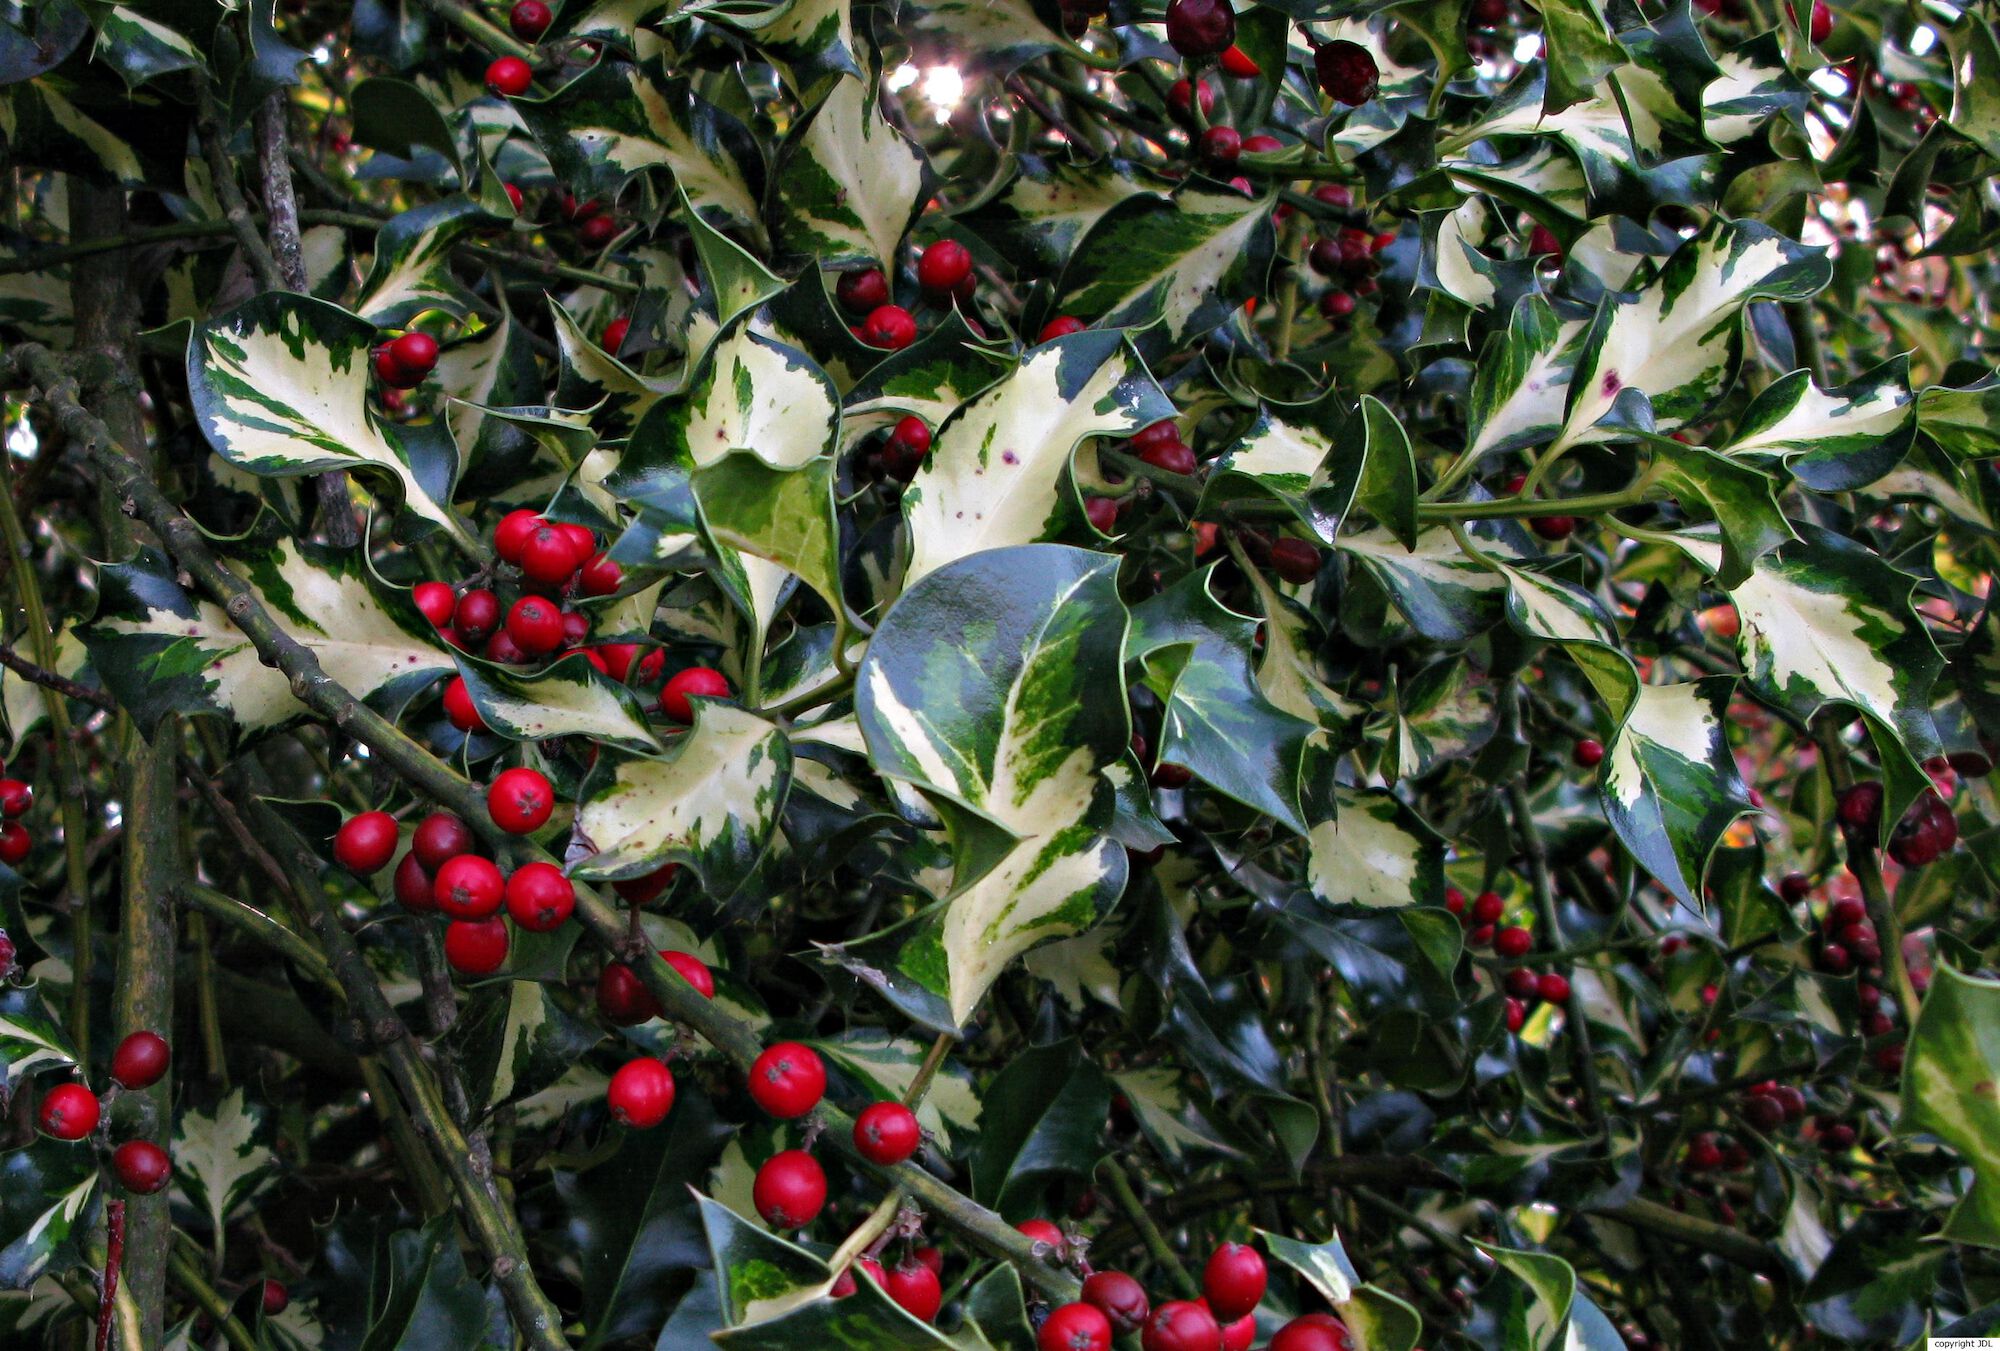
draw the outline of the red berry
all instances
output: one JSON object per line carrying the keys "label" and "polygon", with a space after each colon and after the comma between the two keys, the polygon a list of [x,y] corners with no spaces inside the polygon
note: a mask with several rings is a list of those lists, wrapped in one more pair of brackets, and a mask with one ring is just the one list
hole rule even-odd
{"label": "red berry", "polygon": [[524,42],[533,43],[538,41],[551,25],[553,17],[550,7],[541,0],[517,0],[509,14],[509,25],[514,35]]}
{"label": "red berry", "polygon": [[1230,0],[1170,0],[1165,13],[1165,30],[1168,43],[1183,57],[1194,58],[1221,54],[1233,47],[1236,29],[1236,18]]}
{"label": "red berry", "polygon": [[1092,527],[1103,534],[1109,535],[1115,528],[1120,499],[1098,496],[1085,498],[1084,507],[1086,518]]}
{"label": "red berry", "polygon": [[593,555],[597,549],[597,536],[589,527],[573,522],[557,522],[552,524],[571,540],[579,565]]}
{"label": "red berry", "polygon": [[704,997],[713,999],[715,990],[713,976],[709,967],[700,959],[692,954],[677,950],[663,950],[658,953],[661,958]]}
{"label": "red berry", "polygon": [[1824,0],[1815,0],[1810,12],[1809,29],[1811,41],[1816,45],[1824,43],[1832,34],[1835,23],[1833,13]]}
{"label": "red berry", "polygon": [[1380,72],[1375,59],[1367,49],[1352,41],[1337,40],[1320,46],[1314,54],[1315,73],[1322,89],[1338,103],[1353,106],[1367,102],[1375,96]]}
{"label": "red berry", "polygon": [[600,346],[607,352],[615,356],[622,349],[630,329],[630,322],[628,318],[620,317],[608,322],[600,336]]}
{"label": "red berry", "polygon": [[74,1141],[88,1137],[96,1128],[100,1119],[101,1107],[98,1098],[81,1084],[63,1083],[51,1088],[41,1104],[38,1121],[41,1131],[57,1140]]}
{"label": "red berry", "polygon": [[820,1101],[826,1088],[826,1072],[820,1057],[812,1048],[796,1042],[780,1042],[766,1049],[755,1061],[749,1076],[749,1089],[752,1099],[767,1113],[781,1119],[793,1119],[809,1113]]}
{"label": "red berry", "polygon": [[4,931],[0,931],[0,980],[4,980],[14,970],[17,954],[16,946],[11,939]]}
{"label": "red berry", "polygon": [[578,240],[590,249],[599,249],[609,244],[620,231],[621,227],[615,217],[604,215],[585,220],[578,228]]}
{"label": "red berry", "polygon": [[1779,879],[1778,890],[1781,898],[1789,904],[1797,904],[1804,901],[1810,894],[1812,886],[1811,880],[1804,873],[1792,872]]}
{"label": "red berry", "polygon": [[522,652],[532,656],[546,655],[558,649],[563,643],[563,614],[556,604],[540,596],[526,595],[516,601],[507,616],[506,629],[509,638]]}
{"label": "red berry", "polygon": [[1712,1133],[1702,1132],[1692,1138],[1684,1151],[1683,1166],[1687,1171],[1697,1173],[1712,1171],[1720,1167],[1723,1161],[1723,1154],[1720,1146]]}
{"label": "red berry", "polygon": [[275,1279],[266,1279],[263,1283],[261,1298],[263,1310],[266,1316],[274,1318],[283,1313],[289,1305],[289,1292],[285,1285]]}
{"label": "red berry", "polygon": [[538,933],[553,931],[569,918],[574,909],[576,897],[573,883],[554,865],[539,860],[522,864],[506,881],[505,904],[509,915],[520,929]]}
{"label": "red berry", "polygon": [[1202,116],[1205,120],[1212,112],[1216,99],[1215,90],[1204,80],[1193,82],[1183,77],[1170,86],[1166,100],[1170,112],[1181,121],[1192,121],[1192,103],[1198,98]]}
{"label": "red berry", "polygon": [[1257,133],[1243,139],[1242,152],[1248,154],[1274,153],[1283,149],[1283,142],[1276,137],[1266,133]]}
{"label": "red berry", "polygon": [[1077,1302],[1063,1305],[1052,1310],[1037,1334],[1037,1351],[1110,1351],[1112,1336],[1111,1324],[1104,1313],[1088,1302]]}
{"label": "red berry", "polygon": [[568,580],[585,556],[578,551],[570,534],[556,525],[544,524],[531,531],[521,548],[520,565],[526,577],[545,586],[558,586]]}
{"label": "red berry", "polygon": [[809,1225],[823,1209],[827,1195],[827,1181],[823,1170],[812,1154],[793,1148],[774,1155],[759,1168],[753,1184],[753,1202],[758,1213],[776,1229],[797,1229]]}
{"label": "red berry", "polygon": [[1220,60],[1221,67],[1225,74],[1238,78],[1254,78],[1262,74],[1261,66],[1238,46],[1232,45],[1222,52]]}
{"label": "red berry", "polygon": [[[503,561],[519,564],[522,550],[530,534],[547,522],[538,513],[522,508],[509,512],[495,528],[495,551]],[[465,627],[461,620],[460,627]]]}
{"label": "red berry", "polygon": [[387,865],[395,853],[398,843],[398,827],[394,818],[382,811],[371,811],[356,815],[343,822],[333,840],[332,851],[337,864],[357,876],[371,875]]}
{"label": "red berry", "polygon": [[1064,1246],[1064,1238],[1059,1228],[1050,1221],[1040,1218],[1033,1218],[1019,1223],[1015,1226],[1016,1230],[1037,1244],[1045,1245],[1053,1251],[1059,1252]]}
{"label": "red berry", "polygon": [[1452,914],[1462,916],[1465,912],[1467,904],[1467,899],[1462,891],[1454,886],[1447,886],[1444,895],[1444,906]]}
{"label": "red berry", "polygon": [[163,1189],[171,1178],[171,1163],[166,1150],[147,1140],[132,1140],[120,1145],[113,1153],[112,1167],[122,1187],[128,1192],[139,1195],[152,1195]]}
{"label": "red berry", "polygon": [[1150,1311],[1150,1304],[1144,1288],[1132,1277],[1123,1271],[1105,1270],[1092,1273],[1082,1284],[1081,1298],[1104,1313],[1117,1333],[1123,1334],[1137,1330],[1145,1323]]}
{"label": "red berry", "polygon": [[1527,1011],[1526,1006],[1521,999],[1509,996],[1503,1001],[1505,1027],[1510,1033],[1518,1032],[1525,1023]]}
{"label": "red berry", "polygon": [[916,1260],[929,1268],[941,1279],[944,1265],[942,1253],[936,1248],[931,1246],[922,1246],[915,1249],[913,1255]]}
{"label": "red berry", "polygon": [[1353,1344],[1345,1323],[1330,1314],[1314,1313],[1295,1318],[1279,1330],[1270,1343],[1268,1351],[1352,1351]]}
{"label": "red berry", "polygon": [[1572,757],[1575,764],[1584,768],[1594,768],[1604,760],[1605,749],[1601,742],[1587,738],[1578,740],[1573,747]]}
{"label": "red berry", "polygon": [[565,221],[573,223],[586,222],[602,213],[603,204],[594,197],[579,204],[573,194],[565,192],[560,203],[560,213]]}
{"label": "red berry", "polygon": [[1536,995],[1544,1002],[1559,1005],[1566,1005],[1571,995],[1571,985],[1567,978],[1559,973],[1550,972],[1542,974],[1538,979]]}
{"label": "red berry", "polygon": [[871,346],[891,350],[899,350],[908,346],[915,340],[917,332],[915,321],[908,311],[897,305],[884,304],[870,312],[861,326],[861,340]]}
{"label": "red berry", "polygon": [[1249,1351],[1256,1336],[1256,1320],[1254,1315],[1247,1315],[1237,1320],[1222,1325],[1222,1351]]}
{"label": "red berry", "polygon": [[856,1148],[866,1160],[881,1166],[890,1166],[903,1162],[914,1154],[921,1141],[921,1128],[914,1113],[901,1103],[884,1101],[872,1104],[856,1118],[853,1135]]}
{"label": "red berry", "polygon": [[1172,474],[1185,476],[1193,474],[1197,467],[1197,461],[1190,447],[1177,440],[1172,442],[1150,446],[1143,450],[1138,457],[1141,461]]}
{"label": "red berry", "polygon": [[513,209],[518,214],[524,209],[524,196],[520,188],[512,183],[503,183],[502,185]]}
{"label": "red berry", "polygon": [[433,899],[438,909],[451,919],[469,921],[485,920],[497,915],[503,903],[505,883],[500,871],[491,861],[473,854],[463,854],[450,859],[434,873]]}
{"label": "red berry", "polygon": [[1318,575],[1322,560],[1322,550],[1306,541],[1287,536],[1278,538],[1272,545],[1270,553],[1272,567],[1282,580],[1295,585],[1302,585],[1314,581]]}
{"label": "red berry", "polygon": [[[460,597],[453,615],[453,626],[470,641],[477,642],[495,631],[501,620],[501,612],[498,599],[494,592],[485,588],[474,588]],[[526,543],[524,534],[521,542]]]}
{"label": "red berry", "polygon": [[920,457],[928,452],[932,444],[932,432],[929,425],[922,419],[913,415],[904,417],[897,422],[890,435],[890,440],[898,443]]}
{"label": "red berry", "polygon": [[1129,445],[1133,454],[1139,455],[1156,446],[1179,443],[1182,439],[1177,422],[1169,418],[1149,424],[1138,431],[1131,437]]}
{"label": "red berry", "polygon": [[884,1289],[891,1299],[919,1321],[928,1323],[934,1320],[942,1302],[942,1290],[939,1278],[928,1266],[910,1259],[906,1259],[885,1274]]}
{"label": "red berry", "polygon": [[516,767],[504,771],[496,777],[488,792],[487,801],[489,812],[495,824],[510,834],[523,835],[532,833],[548,821],[554,806],[553,790],[547,778],[536,769]]}
{"label": "red berry", "polygon": [[[371,358],[371,367],[376,378],[393,392],[412,388],[423,380],[423,374],[409,371],[397,361],[390,347],[386,345],[375,350]],[[398,397],[397,403],[390,411],[399,411],[402,403]],[[384,399],[385,407],[389,407],[388,398],[385,394]]]}
{"label": "red berry", "polygon": [[1225,169],[1234,165],[1242,153],[1243,139],[1236,129],[1226,126],[1212,126],[1205,131],[1199,141],[1199,154],[1203,163],[1211,168]]}
{"label": "red berry", "polygon": [[532,81],[532,68],[524,61],[517,57],[503,56],[490,63],[485,73],[485,84],[489,91],[498,96],[509,97],[517,96],[527,91]]}
{"label": "red berry", "polygon": [[468,825],[453,813],[441,811],[428,814],[413,831],[411,853],[425,870],[434,873],[453,857],[470,852],[476,843]]}
{"label": "red berry", "polygon": [[1221,1331],[1214,1316],[1200,1304],[1190,1301],[1170,1301],[1157,1307],[1148,1319],[1142,1334],[1142,1351],[1221,1351]]}
{"label": "red berry", "polygon": [[660,1009],[656,1000],[635,972],[625,962],[607,962],[601,972],[596,989],[596,1003],[601,1014],[615,1026],[632,1026],[659,1016]]}
{"label": "red berry", "polygon": [[485,645],[484,654],[488,660],[506,664],[526,664],[530,659],[529,655],[520,648],[503,627],[494,633]]}
{"label": "red berry", "polygon": [[1526,955],[1532,947],[1532,934],[1526,929],[1519,926],[1507,926],[1498,930],[1494,938],[1494,948],[1496,955],[1511,959],[1516,959]]}
{"label": "red berry", "polygon": [[1472,903],[1472,919],[1479,924],[1496,923],[1505,912],[1505,903],[1496,892],[1486,891],[1479,894]]}
{"label": "red berry", "polygon": [[1556,541],[1566,538],[1574,532],[1578,518],[1566,515],[1532,517],[1528,523],[1535,534],[1546,540]]}
{"label": "red berry", "polygon": [[625,1062],[613,1075],[607,1088],[607,1104],[612,1117],[621,1124],[637,1129],[650,1129],[660,1124],[671,1111],[675,1098],[675,1082],[670,1069],[663,1061],[648,1056]]}
{"label": "red berry", "polygon": [[1353,294],[1348,291],[1336,289],[1323,293],[1318,303],[1318,307],[1323,317],[1333,321],[1342,321],[1351,316],[1357,307],[1357,303]]}
{"label": "red berry", "polygon": [[917,273],[919,284],[925,292],[934,296],[948,295],[972,275],[973,260],[965,246],[954,240],[937,241],[922,251],[917,262]]}
{"label": "red berry", "polygon": [[1487,946],[1492,942],[1495,926],[1491,923],[1475,925],[1467,931],[1465,939],[1466,945],[1474,948]]}
{"label": "red berry", "polygon": [[1768,1133],[1776,1129],[1784,1122],[1783,1106],[1774,1099],[1764,1096],[1747,1096],[1740,1105],[1740,1112],[1745,1122],[1760,1133]]}
{"label": "red berry", "polygon": [[867,315],[890,302],[890,293],[884,273],[879,268],[869,268],[864,270],[843,272],[836,283],[836,298],[843,308],[856,315]]}
{"label": "red berry", "polygon": [[1087,326],[1081,321],[1071,316],[1063,315],[1050,320],[1041,329],[1038,336],[1038,343],[1046,343],[1060,337],[1083,331]]}
{"label": "red berry", "polygon": [[720,672],[708,667],[692,667],[677,673],[667,681],[660,694],[659,707],[673,721],[684,725],[693,723],[694,713],[690,697],[727,698],[731,693],[728,681]]}
{"label": "red berry", "polygon": [[126,1035],[115,1050],[110,1069],[111,1077],[121,1087],[132,1090],[142,1090],[155,1084],[166,1074],[171,1062],[171,1047],[161,1035],[149,1030],[140,1030]]}
{"label": "red berry", "polygon": [[640,877],[613,882],[613,889],[621,898],[634,905],[645,905],[658,898],[672,881],[679,868],[678,863],[670,862]]}
{"label": "red berry", "polygon": [[411,913],[426,913],[436,909],[433,877],[423,866],[414,851],[406,854],[393,875],[393,893],[398,903]]}
{"label": "red berry", "polygon": [[583,565],[579,573],[579,585],[583,594],[590,596],[602,596],[614,594],[622,583],[622,569],[619,564],[610,560],[605,554],[599,553]]}
{"label": "red berry", "polygon": [[425,332],[409,331],[396,338],[389,346],[388,350],[393,358],[406,374],[418,380],[429,374],[436,364],[439,348],[437,340]]}
{"label": "red berry", "polygon": [[1263,1299],[1268,1277],[1264,1258],[1254,1249],[1241,1244],[1225,1243],[1213,1251],[1203,1271],[1203,1292],[1211,1313],[1221,1322],[1230,1323],[1252,1312]]}
{"label": "red berry", "polygon": [[1828,929],[1837,931],[1851,925],[1865,923],[1869,920],[1865,904],[1860,900],[1852,898],[1844,898],[1833,902],[1828,909],[1826,921]]}
{"label": "red berry", "polygon": [[607,672],[612,678],[622,683],[626,680],[633,661],[640,651],[640,645],[635,643],[609,643],[600,645],[595,649],[605,658]]}
{"label": "red berry", "polygon": [[1884,790],[1879,782],[1863,781],[1852,785],[1840,794],[1837,801],[1836,814],[1841,825],[1857,832],[1871,832],[1880,828]]}
{"label": "red berry", "polygon": [[1525,967],[1519,967],[1506,972],[1503,983],[1508,993],[1518,999],[1525,1000],[1539,997],[1539,977],[1537,973]]}
{"label": "red berry", "polygon": [[864,1256],[856,1258],[852,1267],[841,1272],[830,1291],[830,1298],[843,1299],[855,1293],[856,1270],[865,1275],[879,1288],[883,1286],[886,1276],[880,1262],[872,1258]]}
{"label": "red berry", "polygon": [[417,607],[434,626],[441,628],[450,623],[454,615],[457,599],[450,585],[437,581],[426,581],[417,584],[412,590],[412,598]]}

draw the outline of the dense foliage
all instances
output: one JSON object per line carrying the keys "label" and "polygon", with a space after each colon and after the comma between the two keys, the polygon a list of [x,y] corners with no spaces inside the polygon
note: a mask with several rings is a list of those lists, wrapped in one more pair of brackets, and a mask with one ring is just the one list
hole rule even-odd
{"label": "dense foliage", "polygon": [[6,733],[0,817],[0,1341],[9,1346],[953,1348],[957,1351],[1871,1346],[2000,1331],[2000,803],[2000,656],[1989,608],[2000,412],[1990,291],[2000,230],[2000,41],[1987,8],[1734,0],[1077,1],[467,0],[0,0]]}

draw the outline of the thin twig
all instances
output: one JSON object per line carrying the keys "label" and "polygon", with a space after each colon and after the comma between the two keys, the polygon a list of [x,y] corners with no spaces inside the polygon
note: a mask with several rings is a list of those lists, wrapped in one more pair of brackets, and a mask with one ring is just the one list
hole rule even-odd
{"label": "thin twig", "polygon": [[271,251],[256,227],[255,220],[236,178],[236,167],[227,150],[228,129],[213,90],[206,79],[196,80],[198,107],[198,136],[211,175],[213,187],[227,223],[261,291],[285,290],[283,278]]}
{"label": "thin twig", "polygon": [[1173,1250],[1137,1193],[1129,1176],[1115,1158],[1107,1157],[1099,1166],[1099,1171],[1108,1183],[1114,1200],[1137,1231],[1154,1262],[1161,1267],[1179,1290],[1189,1299],[1199,1298],[1202,1289]]}
{"label": "thin twig", "polygon": [[0,643],[0,664],[32,683],[54,691],[71,700],[84,703],[108,712],[118,712],[118,704],[105,691],[84,685],[25,659],[11,646]]}

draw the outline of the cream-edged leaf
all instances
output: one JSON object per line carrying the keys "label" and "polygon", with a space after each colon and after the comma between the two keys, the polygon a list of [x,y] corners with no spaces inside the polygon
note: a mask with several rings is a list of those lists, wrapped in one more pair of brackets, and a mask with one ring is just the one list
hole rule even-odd
{"label": "cream-edged leaf", "polygon": [[1388,791],[1334,785],[1328,795],[1330,811],[1313,823],[1309,835],[1308,879],[1315,897],[1327,904],[1387,908],[1437,903],[1443,893],[1444,842],[1405,803]]}
{"label": "cream-edged leaf", "polygon": [[893,269],[901,240],[924,198],[925,164],[923,155],[883,115],[874,79],[837,78],[825,98],[792,134],[780,156],[776,198],[780,240],[789,252],[813,257],[819,265],[862,261]]}
{"label": "cream-edged leaf", "polygon": [[572,654],[533,675],[463,656],[458,659],[459,671],[484,723],[496,733],[516,740],[531,741],[573,735],[645,752],[659,749],[636,695],[625,685],[596,670],[581,654]]}
{"label": "cream-edged leaf", "polygon": [[1144,192],[1120,201],[1095,222],[1069,259],[1058,287],[1060,312],[1110,325],[1140,326],[1158,321],[1172,344],[1217,326],[1264,286],[1275,248],[1270,200],[1192,186],[1171,199]]}

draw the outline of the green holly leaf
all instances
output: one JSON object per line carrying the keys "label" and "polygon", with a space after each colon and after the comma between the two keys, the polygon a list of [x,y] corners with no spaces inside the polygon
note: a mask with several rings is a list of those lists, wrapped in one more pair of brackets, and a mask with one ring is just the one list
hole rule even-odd
{"label": "green holly leaf", "polygon": [[1680,684],[1638,686],[1634,702],[1611,741],[1599,775],[1607,817],[1632,856],[1684,904],[1696,906],[1709,861],[1729,826],[1752,808],[1724,729],[1723,712],[1735,682],[1730,676]]}
{"label": "green holly leaf", "polygon": [[1164,706],[1156,760],[1183,765],[1213,788],[1305,835],[1309,827],[1299,799],[1302,760],[1308,738],[1317,733],[1317,725],[1280,709],[1264,695],[1253,674],[1254,619],[1227,609],[1209,590],[1214,567],[1192,573],[1134,608],[1126,659],[1137,662]]}
{"label": "green holly leaf", "polygon": [[1108,326],[1161,325],[1167,342],[1176,344],[1219,325],[1265,287],[1276,243],[1270,219],[1272,200],[1192,185],[1171,198],[1146,191],[1123,199],[1103,214],[1075,248],[1057,285],[1059,311]]}
{"label": "green holly leaf", "polygon": [[0,1290],[24,1290],[34,1285],[45,1271],[75,1259],[94,1217],[98,1198],[99,1171],[88,1145],[40,1138],[23,1147],[0,1154]]}
{"label": "green holly leaf", "polygon": [[789,91],[803,104],[810,105],[841,77],[861,77],[863,70],[862,48],[855,42],[850,0],[695,0],[677,8],[678,16],[708,18],[741,33],[777,66]]}
{"label": "green holly leaf", "polygon": [[22,985],[0,984],[0,1088],[10,1093],[21,1091],[25,1077],[52,1066],[72,1066],[80,1061],[59,1019],[36,984]]}
{"label": "green holly leaf", "polygon": [[1953,96],[1947,121],[1952,128],[1980,147],[1986,154],[2000,159],[2000,42],[1991,23],[1975,13],[1963,13],[1952,25],[1941,26],[1951,61]]}
{"label": "green holly leaf", "polygon": [[459,466],[447,438],[424,438],[409,428],[379,420],[370,407],[370,354],[379,330],[363,318],[324,301],[292,293],[272,291],[194,329],[187,351],[187,376],[197,419],[212,448],[229,463],[259,476],[288,477],[341,469],[397,483],[409,511],[441,527],[470,552],[471,538],[448,507]]}
{"label": "green holly leaf", "polygon": [[480,1345],[485,1342],[495,1317],[506,1317],[497,1290],[488,1290],[468,1274],[450,1216],[440,1216],[420,1230],[405,1230],[389,1236],[388,1300],[369,1326],[360,1344],[360,1351],[415,1351],[423,1347]]}
{"label": "green holly leaf", "polygon": [[1411,1351],[1422,1331],[1422,1318],[1410,1305],[1383,1290],[1361,1281],[1337,1234],[1320,1244],[1309,1244],[1288,1236],[1260,1229],[1256,1231],[1272,1257],[1297,1273],[1324,1298],[1357,1339],[1357,1351]]}
{"label": "green holly leaf", "polygon": [[1717,582],[1724,587],[1740,584],[1749,575],[1757,559],[1796,538],[1775,496],[1779,485],[1772,476],[1728,456],[1661,437],[1646,436],[1655,456],[1651,477],[1684,505],[1697,500],[1714,516],[1723,550]]}
{"label": "green holly leaf", "polygon": [[1502,1334],[1507,1345],[1538,1351],[1557,1351],[1570,1345],[1565,1336],[1576,1297],[1576,1273],[1568,1262],[1552,1254],[1506,1248],[1475,1240],[1478,1247],[1498,1261],[1502,1273],[1499,1289],[1488,1297],[1491,1304],[1497,1305]]}
{"label": "green holly leaf", "polygon": [[[171,565],[156,552],[141,550],[130,561],[100,570],[101,596],[96,617],[79,631],[105,687],[148,730],[168,713],[218,712],[247,734],[276,728],[308,715],[285,674],[265,662],[220,606],[184,592]],[[359,556],[285,539],[260,549],[240,550],[229,560],[281,629],[314,653],[326,673],[359,697],[396,706],[443,674],[457,670],[452,657],[406,593],[383,586]]]}
{"label": "green holly leaf", "polygon": [[464,167],[456,140],[439,107],[416,85],[394,77],[374,76],[358,82],[349,93],[347,101],[352,118],[352,138],[355,143],[407,160],[414,159],[420,149],[432,150],[445,158],[464,181]]}
{"label": "green holly leaf", "polygon": [[93,17],[97,36],[96,55],[114,67],[131,92],[148,82],[176,72],[201,67],[206,61],[191,38],[128,5],[103,6]]}
{"label": "green holly leaf", "polygon": [[709,896],[720,903],[734,896],[751,879],[773,841],[792,776],[792,750],[782,730],[754,714],[717,701],[696,699],[693,729],[673,740],[663,757],[636,756],[608,750],[601,753],[578,804],[570,871],[583,880],[619,880],[648,874],[670,860],[685,863],[698,873]]}
{"label": "green holly leaf", "polygon": [[827,96],[792,130],[779,154],[776,199],[779,239],[787,250],[825,265],[867,261],[894,270],[900,243],[925,198],[926,164],[923,154],[883,116],[875,78],[835,80]]}
{"label": "green holly leaf", "polygon": [[902,498],[912,546],[907,576],[912,581],[967,555],[1042,540],[1059,531],[1077,512],[1062,490],[1079,445],[1092,436],[1127,436],[1151,423],[1173,415],[1174,409],[1123,334],[1113,331],[1085,331],[1034,348],[1012,372],[967,403],[936,432],[931,454]]}
{"label": "green holly leaf", "polygon": [[1201,1164],[1219,1159],[1242,1160],[1248,1157],[1215,1122],[1196,1097],[1187,1075],[1163,1065],[1114,1073],[1111,1078],[1118,1092],[1125,1098],[1143,1134],[1169,1168],[1185,1177]]}
{"label": "green holly leaf", "polygon": [[1935,386],[1923,390],[1918,397],[1918,425],[1923,434],[1960,459],[1982,459],[2000,455],[2000,376],[1990,375],[1972,384],[1958,388]]}
{"label": "green holly leaf", "polygon": [[1053,1180],[1061,1177],[1088,1178],[1108,1148],[1105,1125],[1109,1117],[1114,1083],[1088,1056],[1078,1040],[1073,1039],[1029,1048],[1010,1059],[985,1087],[982,1131],[970,1158],[973,1198],[1009,1217],[1025,1218],[1037,1212],[1039,1199]]}
{"label": "green holly leaf", "polygon": [[1411,625],[1422,636],[1441,643],[1464,642],[1498,622],[1507,588],[1505,578],[1466,554],[1446,528],[1436,527],[1420,532],[1414,546],[1409,548],[1380,528],[1339,536],[1334,544],[1350,556],[1378,583]]}
{"label": "green holly leaf", "polygon": [[460,654],[457,667],[483,720],[492,731],[517,741],[535,741],[564,736],[582,736],[630,750],[655,751],[660,747],[636,695],[625,685],[596,670],[581,653],[570,653],[535,675]]}
{"label": "green holly leaf", "polygon": [[1901,1088],[1901,1110],[1896,1127],[1898,1135],[1929,1133],[1952,1147],[1972,1170],[1974,1182],[1952,1211],[1942,1233],[1947,1240],[1991,1248],[2000,1247],[2000,1103],[1993,1086],[2000,1078],[2000,1053],[1992,1046],[1990,1032],[2000,1014],[2000,982],[1964,974],[1939,962],[1911,1033]]}
{"label": "green holly leaf", "polygon": [[898,935],[898,965],[945,998],[951,1023],[962,1026],[1000,971],[1035,944],[1087,930],[1115,902],[1125,882],[1125,853],[1108,835],[1113,791],[1101,772],[1124,756],[1129,731],[1122,691],[1120,659],[1127,619],[1115,587],[1116,559],[1065,546],[1029,545],[989,550],[929,572],[906,591],[878,626],[856,679],[855,707],[871,760],[880,773],[918,788],[945,821],[953,842],[956,876],[951,897]]}

